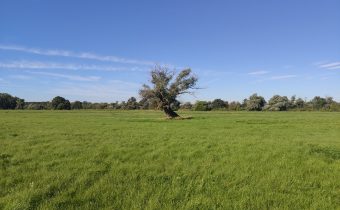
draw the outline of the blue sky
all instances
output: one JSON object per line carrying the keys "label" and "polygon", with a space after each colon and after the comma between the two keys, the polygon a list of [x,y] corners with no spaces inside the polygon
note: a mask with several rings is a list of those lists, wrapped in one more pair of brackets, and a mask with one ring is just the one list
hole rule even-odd
{"label": "blue sky", "polygon": [[99,1],[33,0],[1,0],[0,8],[0,92],[6,92],[30,101],[47,101],[58,95],[74,100],[104,102],[126,100],[131,96],[138,96],[138,90],[142,84],[148,81],[149,71],[154,64],[165,64],[178,71],[185,67],[190,67],[199,78],[199,86],[204,89],[197,90],[195,96],[181,97],[183,101],[209,100],[220,98],[227,100],[241,100],[255,92],[268,99],[275,94],[300,97],[310,99],[315,95],[332,96],[340,102],[340,0],[297,0],[221,1],[177,0],[139,1],[135,0],[113,1],[103,0]]}

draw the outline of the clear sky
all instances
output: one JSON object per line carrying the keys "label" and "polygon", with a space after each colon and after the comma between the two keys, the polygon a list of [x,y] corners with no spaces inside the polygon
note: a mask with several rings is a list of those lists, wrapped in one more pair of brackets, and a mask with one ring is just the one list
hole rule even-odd
{"label": "clear sky", "polygon": [[222,1],[176,0],[133,0],[97,1],[71,0],[0,0],[0,92],[6,92],[29,101],[47,101],[58,95],[63,96],[70,100],[109,102],[125,100],[131,96],[138,96],[138,90],[142,84],[148,81],[148,72],[155,63],[166,64],[179,70],[189,66],[199,78],[199,86],[204,89],[196,91],[196,97],[188,96],[181,99],[187,101],[221,99],[228,100],[241,100],[256,92],[267,99],[274,94],[290,96],[294,94],[299,97],[310,99],[315,95],[332,96],[340,102],[340,0],[258,0],[226,0]]}

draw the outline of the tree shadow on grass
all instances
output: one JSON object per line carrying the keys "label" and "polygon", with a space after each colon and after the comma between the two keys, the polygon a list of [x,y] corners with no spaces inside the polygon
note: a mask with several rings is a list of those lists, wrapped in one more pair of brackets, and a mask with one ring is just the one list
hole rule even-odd
{"label": "tree shadow on grass", "polygon": [[190,120],[194,118],[191,116],[178,116],[180,117],[171,118],[167,117],[162,119],[168,120],[172,120],[170,121],[175,120]]}

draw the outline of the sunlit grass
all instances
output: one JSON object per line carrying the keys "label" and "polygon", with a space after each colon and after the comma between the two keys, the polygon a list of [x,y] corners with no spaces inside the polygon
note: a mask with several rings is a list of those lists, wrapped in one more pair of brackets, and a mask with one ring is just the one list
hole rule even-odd
{"label": "sunlit grass", "polygon": [[162,112],[146,111],[88,111],[0,111],[0,209],[188,209],[337,209],[340,205],[340,113],[298,113],[288,112],[280,113],[260,112],[189,112],[180,114],[194,118],[183,120],[164,120]]}

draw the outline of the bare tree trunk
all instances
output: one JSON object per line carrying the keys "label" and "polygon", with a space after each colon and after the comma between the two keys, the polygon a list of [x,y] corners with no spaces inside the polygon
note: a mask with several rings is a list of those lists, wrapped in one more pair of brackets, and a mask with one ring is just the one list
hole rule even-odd
{"label": "bare tree trunk", "polygon": [[166,107],[163,109],[163,110],[169,119],[170,118],[175,118],[180,116],[170,108]]}

